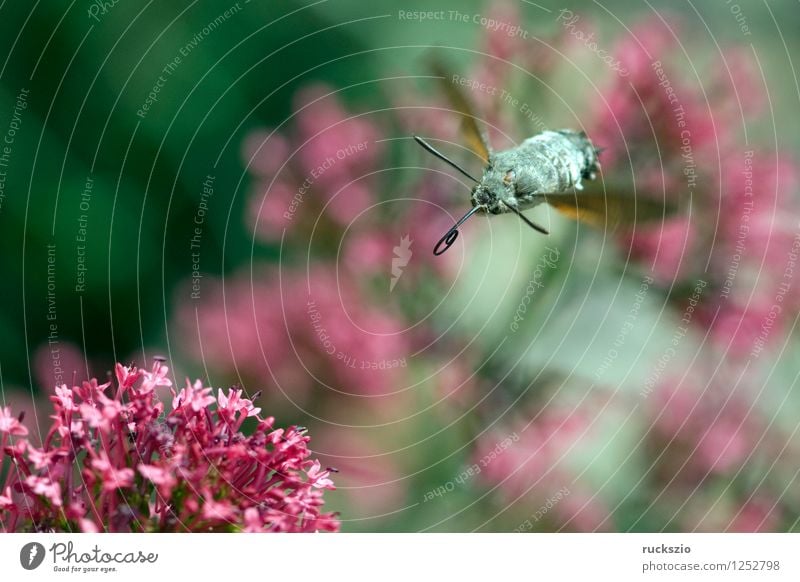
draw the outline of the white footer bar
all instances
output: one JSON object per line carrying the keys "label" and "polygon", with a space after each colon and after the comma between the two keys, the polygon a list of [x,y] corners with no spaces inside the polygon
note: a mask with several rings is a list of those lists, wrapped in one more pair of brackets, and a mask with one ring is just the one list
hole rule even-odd
{"label": "white footer bar", "polygon": [[225,582],[261,580],[368,581],[406,579],[412,575],[422,580],[727,580],[800,581],[800,537],[794,534],[309,534],[0,534],[0,570],[3,580],[83,580],[136,581],[187,578]]}

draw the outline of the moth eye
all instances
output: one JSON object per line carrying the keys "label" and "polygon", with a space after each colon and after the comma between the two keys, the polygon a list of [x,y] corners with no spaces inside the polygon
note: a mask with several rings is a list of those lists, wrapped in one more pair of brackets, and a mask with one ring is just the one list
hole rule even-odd
{"label": "moth eye", "polygon": [[513,170],[509,170],[506,174],[503,179],[503,181],[506,185],[510,185],[515,179],[515,173]]}

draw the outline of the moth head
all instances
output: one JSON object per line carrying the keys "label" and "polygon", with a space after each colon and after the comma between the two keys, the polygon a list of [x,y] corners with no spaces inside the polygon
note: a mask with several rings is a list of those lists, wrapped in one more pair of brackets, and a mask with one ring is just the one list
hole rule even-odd
{"label": "moth head", "polygon": [[492,201],[493,201],[494,197],[489,189],[485,187],[483,181],[472,189],[472,206],[489,206]]}

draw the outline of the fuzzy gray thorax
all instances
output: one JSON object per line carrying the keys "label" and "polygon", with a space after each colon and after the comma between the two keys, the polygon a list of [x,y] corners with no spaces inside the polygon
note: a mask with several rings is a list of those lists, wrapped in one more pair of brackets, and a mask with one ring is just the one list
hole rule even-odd
{"label": "fuzzy gray thorax", "polygon": [[543,132],[526,140],[517,147],[491,154],[479,184],[472,191],[472,205],[485,207],[487,213],[498,214],[512,211],[507,206],[512,206],[520,210],[532,207],[544,201],[544,194],[568,193],[574,189],[582,189],[581,179],[594,179],[599,168],[596,149],[583,132],[567,130]]}

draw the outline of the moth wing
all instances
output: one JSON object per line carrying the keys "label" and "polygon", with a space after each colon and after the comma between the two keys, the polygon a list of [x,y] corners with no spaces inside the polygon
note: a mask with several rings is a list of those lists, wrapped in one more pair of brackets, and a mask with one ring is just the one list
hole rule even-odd
{"label": "moth wing", "polygon": [[595,227],[613,230],[618,227],[628,227],[638,224],[645,224],[660,221],[672,216],[679,210],[679,204],[674,201],[661,200],[633,195],[633,193],[617,190],[606,192],[599,188],[592,188],[585,191],[575,191],[568,193],[548,194],[544,195],[545,201],[562,214]]}
{"label": "moth wing", "polygon": [[452,108],[460,113],[462,117],[461,131],[468,147],[484,161],[488,163],[491,151],[487,136],[477,123],[477,118],[471,103],[459,86],[452,82],[446,68],[440,60],[433,58],[431,62],[431,68],[434,74],[440,81],[446,97]]}

